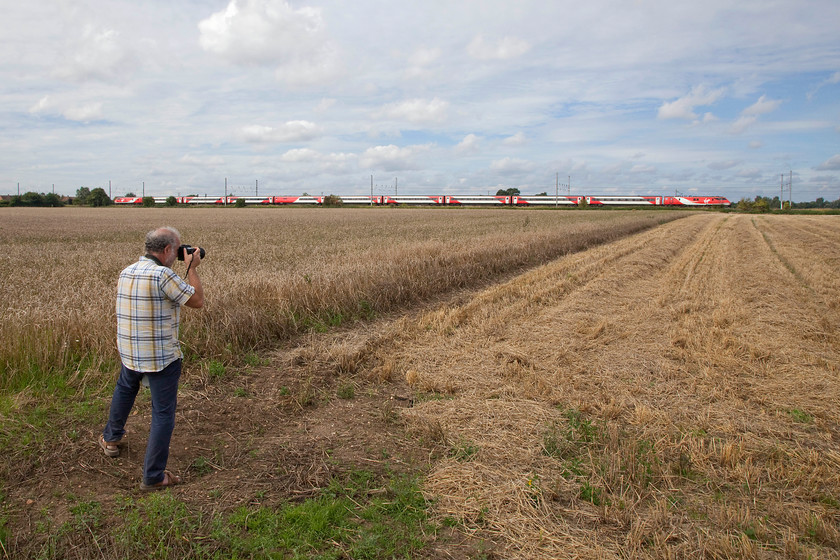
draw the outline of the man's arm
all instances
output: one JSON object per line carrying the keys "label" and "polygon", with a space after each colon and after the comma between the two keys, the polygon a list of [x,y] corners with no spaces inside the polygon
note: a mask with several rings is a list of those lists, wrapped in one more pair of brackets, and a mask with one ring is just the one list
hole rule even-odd
{"label": "man's arm", "polygon": [[196,270],[201,261],[199,251],[196,250],[191,254],[185,256],[185,261],[187,261],[188,271],[186,281],[195,288],[195,292],[185,303],[186,307],[197,308],[201,308],[204,304],[204,296],[202,284]]}

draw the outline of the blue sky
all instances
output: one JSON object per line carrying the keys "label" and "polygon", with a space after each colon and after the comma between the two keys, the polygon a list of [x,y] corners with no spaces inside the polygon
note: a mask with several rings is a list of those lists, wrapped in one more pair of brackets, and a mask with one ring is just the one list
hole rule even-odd
{"label": "blue sky", "polygon": [[6,4],[0,29],[0,193],[34,191],[73,194],[79,186],[111,188],[114,197],[130,191],[155,195],[222,194],[227,179],[229,192],[271,194],[369,194],[372,175],[377,194],[425,194],[478,194],[515,186],[525,193],[554,192],[556,182],[571,182],[571,194],[723,194],[732,200],[780,194],[780,174],[792,172],[794,200],[840,199],[840,3],[836,0],[709,0],[705,2],[629,0],[555,1],[353,1],[214,0],[144,1],[32,0]]}

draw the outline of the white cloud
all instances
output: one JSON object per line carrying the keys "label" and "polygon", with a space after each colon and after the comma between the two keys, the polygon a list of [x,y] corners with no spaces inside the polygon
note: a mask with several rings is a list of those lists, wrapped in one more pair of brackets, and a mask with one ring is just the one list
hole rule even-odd
{"label": "white cloud", "polygon": [[69,107],[63,111],[63,116],[69,120],[81,122],[89,122],[103,119],[104,115],[101,102],[93,102],[82,105]]}
{"label": "white cloud", "polygon": [[104,119],[103,107],[103,103],[98,101],[90,102],[75,102],[56,100],[49,96],[44,96],[34,105],[28,110],[32,114],[55,114],[60,115],[68,120],[86,123]]}
{"label": "white cloud", "polygon": [[753,149],[757,149],[763,147],[763,142],[756,140],[754,140],[749,142],[749,148]]}
{"label": "white cloud", "polygon": [[645,165],[637,164],[632,167],[629,172],[632,174],[648,174],[656,172],[656,167],[649,165]]}
{"label": "white cloud", "polygon": [[715,170],[721,170],[730,169],[736,167],[743,162],[740,160],[727,160],[723,161],[718,161],[707,164],[709,168]]}
{"label": "white cloud", "polygon": [[395,145],[369,147],[362,155],[359,160],[360,167],[370,169],[379,169],[387,171],[403,170],[416,168],[416,164],[414,160],[415,155],[421,151],[424,151],[429,148],[425,146],[414,146],[401,148]]}
{"label": "white cloud", "polygon": [[665,103],[658,109],[658,118],[663,119],[679,119],[694,120],[698,118],[694,111],[695,107],[712,105],[720,99],[725,93],[725,88],[711,90],[702,85],[693,87],[690,93],[674,101]]}
{"label": "white cloud", "polygon": [[474,153],[478,151],[479,145],[481,138],[474,134],[469,134],[463,138],[463,139],[455,148],[456,153],[465,154]]}
{"label": "white cloud", "polygon": [[318,137],[322,134],[321,128],[315,124],[308,121],[298,120],[296,121],[290,121],[278,127],[273,127],[261,125],[252,125],[246,126],[241,129],[241,135],[245,141],[254,143],[273,142],[295,142],[311,140]]}
{"label": "white cloud", "polygon": [[314,109],[316,113],[324,113],[331,109],[336,104],[337,100],[333,98],[323,98]]}
{"label": "white cloud", "polygon": [[529,51],[531,47],[527,41],[514,37],[506,36],[496,42],[487,41],[482,35],[477,35],[469,44],[467,48],[468,54],[474,58],[481,60],[506,60],[518,57]]}
{"label": "white cloud", "polygon": [[396,120],[405,120],[411,123],[417,124],[440,123],[446,121],[449,103],[436,97],[432,100],[420,99],[412,99],[397,103],[390,104],[383,107],[372,115],[377,118],[384,118]]}
{"label": "white cloud", "polygon": [[751,179],[757,179],[762,176],[761,171],[757,168],[746,168],[748,169],[739,170],[736,174],[737,177]]}
{"label": "white cloud", "polygon": [[206,166],[218,166],[224,164],[224,159],[219,156],[197,156],[188,153],[182,156],[179,160],[181,163],[203,167]]}
{"label": "white cloud", "polygon": [[819,170],[840,170],[840,154],[836,154],[821,164],[816,168]]}
{"label": "white cloud", "polygon": [[520,131],[515,134],[504,139],[503,144],[511,146],[517,146],[522,145],[526,143],[526,138],[523,132]]}
{"label": "white cloud", "polygon": [[493,161],[490,166],[490,169],[504,175],[507,174],[514,174],[528,171],[534,167],[532,163],[526,160],[515,158],[505,157],[501,159]]}
{"label": "white cloud", "polygon": [[71,39],[65,49],[55,74],[60,78],[75,81],[97,80],[106,82],[122,79],[124,75],[129,74],[135,65],[136,59],[132,52],[124,45],[119,33],[112,29],[104,29],[88,24],[83,27],[80,36]]}
{"label": "white cloud", "polygon": [[781,100],[766,99],[766,95],[762,95],[756,102],[743,110],[740,117],[734,122],[730,128],[731,134],[740,134],[744,132],[758,120],[758,116],[775,111],[781,104]]}
{"label": "white cloud", "polygon": [[337,73],[335,48],[327,36],[320,9],[309,7],[294,8],[285,0],[231,0],[226,8],[199,22],[200,45],[205,51],[218,55],[232,64],[273,66],[277,68],[277,78],[292,85],[306,85],[324,83],[336,77]]}
{"label": "white cloud", "polygon": [[749,127],[757,121],[757,117],[754,115],[743,115],[736,120],[730,127],[730,132],[733,134],[740,134],[747,130]]}
{"label": "white cloud", "polygon": [[280,161],[284,163],[301,164],[316,164],[319,172],[338,173],[347,171],[349,164],[358,158],[353,154],[341,153],[334,153],[324,154],[315,150],[307,148],[289,150],[280,156]]}
{"label": "white cloud", "polygon": [[781,100],[766,99],[766,95],[762,95],[755,103],[742,111],[742,115],[760,115],[769,113],[774,111],[782,104]]}

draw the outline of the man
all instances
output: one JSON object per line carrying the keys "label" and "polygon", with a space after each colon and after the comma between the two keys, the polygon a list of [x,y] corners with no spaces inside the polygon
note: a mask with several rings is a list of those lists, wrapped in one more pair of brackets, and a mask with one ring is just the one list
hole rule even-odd
{"label": "man", "polygon": [[125,433],[124,427],[144,376],[151,391],[152,416],[144,463],[142,490],[156,490],[180,483],[181,478],[166,470],[171,437],[174,427],[177,393],[183,355],[180,348],[179,337],[180,306],[200,308],[204,305],[204,293],[197,271],[201,258],[198,250],[183,256],[187,269],[186,282],[171,269],[177,258],[181,242],[179,232],[172,227],[163,227],[147,233],[145,241],[146,255],[122,271],[118,280],[116,305],[117,327],[117,344],[122,363],[120,374],[113,394],[108,421],[99,440],[99,445],[108,457],[117,457],[120,453],[119,444]]}

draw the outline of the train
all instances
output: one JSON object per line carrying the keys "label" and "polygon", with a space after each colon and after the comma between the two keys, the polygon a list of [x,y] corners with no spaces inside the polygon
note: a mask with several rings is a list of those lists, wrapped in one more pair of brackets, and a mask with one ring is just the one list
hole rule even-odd
{"label": "train", "polygon": [[[496,207],[513,206],[518,207],[541,206],[578,206],[583,201],[592,206],[628,207],[633,206],[708,207],[728,207],[732,203],[723,196],[685,196],[611,195],[605,196],[583,195],[531,195],[382,195],[368,196],[364,195],[334,196],[345,205],[391,206],[403,205],[414,206],[486,206]],[[177,204],[198,205],[233,205],[243,198],[246,205],[270,205],[274,206],[295,205],[324,205],[325,196],[174,196]],[[114,203],[120,205],[142,205],[143,197],[116,197]],[[170,198],[154,196],[155,204],[165,205]]]}

